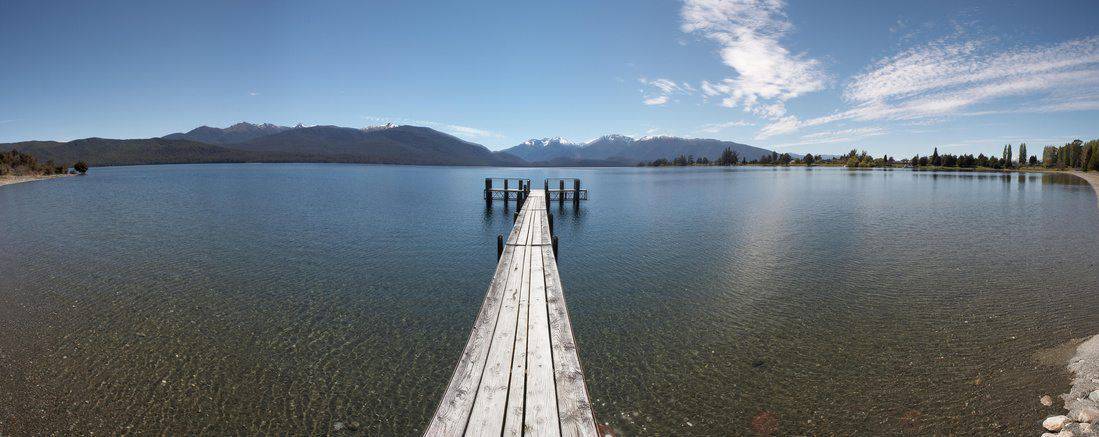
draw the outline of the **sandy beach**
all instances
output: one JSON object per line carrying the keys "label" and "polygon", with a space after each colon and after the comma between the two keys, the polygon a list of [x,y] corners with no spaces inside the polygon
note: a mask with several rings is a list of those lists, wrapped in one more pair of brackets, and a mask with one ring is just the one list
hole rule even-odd
{"label": "sandy beach", "polygon": [[62,175],[32,176],[0,176],[0,186],[8,185],[26,182],[56,178],[70,176],[69,174],[64,174]]}
{"label": "sandy beach", "polygon": [[1074,171],[1070,173],[1083,179],[1088,182],[1092,186],[1096,193],[1097,198],[1097,202],[1099,202],[1099,172],[1084,172]]}

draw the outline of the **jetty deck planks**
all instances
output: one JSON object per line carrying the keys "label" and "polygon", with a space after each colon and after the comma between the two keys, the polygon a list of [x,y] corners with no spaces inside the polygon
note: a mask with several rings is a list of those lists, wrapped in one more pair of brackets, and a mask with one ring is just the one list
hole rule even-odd
{"label": "jetty deck planks", "polygon": [[597,431],[585,382],[580,365],[550,238],[544,190],[531,190],[509,235],[494,276],[465,348],[456,366],[453,376],[425,433],[429,436],[489,435],[596,436]]}

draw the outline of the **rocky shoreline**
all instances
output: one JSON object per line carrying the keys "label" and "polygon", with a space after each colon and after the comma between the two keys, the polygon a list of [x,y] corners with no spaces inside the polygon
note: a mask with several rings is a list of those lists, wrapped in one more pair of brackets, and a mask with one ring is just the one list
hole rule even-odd
{"label": "rocky shoreline", "polygon": [[[1060,396],[1064,403],[1067,414],[1048,417],[1041,424],[1046,431],[1041,437],[1099,437],[1099,335],[1095,335],[1078,346],[1074,357],[1068,361],[1068,370],[1075,374],[1070,392]],[[1041,399],[1042,404],[1048,405],[1052,404],[1052,399],[1046,396]]]}
{"label": "rocky shoreline", "polygon": [[[1099,437],[1099,335],[1095,335],[1078,346],[1074,357],[1069,360],[1067,369],[1075,375],[1070,391],[1060,396],[1068,413],[1046,418],[1042,424],[1046,431],[1041,437]],[[1099,203],[1099,173],[1074,172],[1072,174],[1088,182],[1094,190]],[[1052,399],[1047,395],[1040,400],[1043,405],[1052,405]]]}

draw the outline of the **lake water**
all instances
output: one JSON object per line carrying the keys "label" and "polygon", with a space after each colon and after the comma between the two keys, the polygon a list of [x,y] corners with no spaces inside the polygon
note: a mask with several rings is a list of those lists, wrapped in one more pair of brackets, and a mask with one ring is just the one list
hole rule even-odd
{"label": "lake water", "polygon": [[338,422],[358,422],[360,435],[421,434],[452,372],[495,268],[495,237],[510,229],[512,209],[484,207],[483,177],[580,177],[592,196],[577,212],[570,204],[555,212],[562,281],[598,421],[626,434],[701,435],[744,434],[777,425],[777,434],[850,434],[1037,433],[1040,420],[1060,407],[1040,407],[1038,397],[1068,390],[1064,364],[1043,351],[1099,331],[1099,210],[1091,187],[1070,176],[788,168],[610,169],[508,169],[337,165],[242,165],[94,168],[88,176],[0,186],[0,434],[166,434],[326,433]]}

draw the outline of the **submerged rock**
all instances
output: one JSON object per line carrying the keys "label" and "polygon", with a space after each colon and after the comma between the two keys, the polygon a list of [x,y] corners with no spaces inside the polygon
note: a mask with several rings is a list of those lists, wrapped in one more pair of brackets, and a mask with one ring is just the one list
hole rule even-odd
{"label": "submerged rock", "polygon": [[1072,434],[1077,437],[1092,437],[1096,436],[1094,429],[1092,424],[1088,423],[1071,423],[1064,428],[1061,432],[1063,433],[1068,432]]}
{"label": "submerged rock", "polygon": [[1058,431],[1062,430],[1065,425],[1072,423],[1068,416],[1062,415],[1048,417],[1048,418],[1043,421],[1043,427],[1050,431]]}
{"label": "submerged rock", "polygon": [[1068,417],[1073,420],[1079,422],[1084,422],[1095,423],[1099,422],[1099,409],[1091,406],[1084,406],[1072,410],[1069,412]]}
{"label": "submerged rock", "polygon": [[1094,390],[1089,394],[1088,399],[1093,400],[1091,401],[1099,402],[1099,390]]}
{"label": "submerged rock", "polygon": [[1049,395],[1045,395],[1040,398],[1040,403],[1044,406],[1051,406],[1053,402],[1051,397]]}

